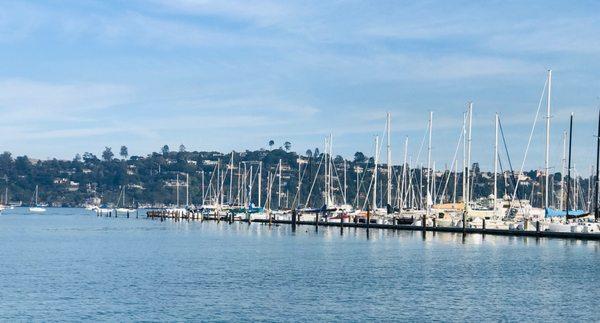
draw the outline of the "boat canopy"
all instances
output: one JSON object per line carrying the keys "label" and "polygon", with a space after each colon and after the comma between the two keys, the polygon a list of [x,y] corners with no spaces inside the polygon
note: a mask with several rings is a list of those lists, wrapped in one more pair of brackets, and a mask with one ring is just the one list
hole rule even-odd
{"label": "boat canopy", "polygon": [[[545,211],[545,216],[546,218],[557,217],[564,217],[567,215],[565,210],[558,210],[551,208],[546,208]],[[569,210],[569,217],[578,217],[583,216],[587,214],[588,213],[582,210]]]}

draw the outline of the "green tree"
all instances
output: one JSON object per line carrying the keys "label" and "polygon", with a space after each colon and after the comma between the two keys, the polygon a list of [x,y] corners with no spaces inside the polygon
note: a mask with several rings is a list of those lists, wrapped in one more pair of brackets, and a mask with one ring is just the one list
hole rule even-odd
{"label": "green tree", "polygon": [[268,144],[271,149],[275,143],[274,140],[269,140]]}
{"label": "green tree", "polygon": [[105,149],[102,154],[102,158],[106,161],[111,161],[113,159],[114,155],[114,154],[111,147],[105,147]]}
{"label": "green tree", "polygon": [[163,155],[163,156],[167,156],[169,153],[169,147],[168,145],[164,145],[161,149],[161,151]]}
{"label": "green tree", "polygon": [[307,149],[305,153],[307,157],[312,157],[312,151],[309,149]]}
{"label": "green tree", "polygon": [[357,163],[361,163],[365,161],[366,159],[365,155],[361,152],[356,152],[354,155],[354,162]]}
{"label": "green tree", "polygon": [[291,143],[288,141],[287,140],[284,144],[284,147],[286,151],[289,151],[291,147]]}
{"label": "green tree", "polygon": [[120,156],[124,159],[126,159],[128,156],[128,149],[125,145],[121,146],[120,151]]}
{"label": "green tree", "polygon": [[185,145],[181,144],[179,147],[179,152],[186,152],[186,148]]}

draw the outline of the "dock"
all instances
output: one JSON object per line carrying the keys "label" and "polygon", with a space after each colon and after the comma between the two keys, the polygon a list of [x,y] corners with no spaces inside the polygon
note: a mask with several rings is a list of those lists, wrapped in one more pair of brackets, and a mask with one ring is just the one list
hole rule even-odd
{"label": "dock", "polygon": [[315,221],[306,221],[296,220],[295,214],[292,214],[292,220],[264,219],[252,219],[251,221],[238,219],[230,215],[226,216],[210,215],[203,214],[199,212],[171,212],[159,210],[147,211],[147,218],[164,220],[167,219],[172,219],[176,221],[186,220],[213,221],[225,221],[231,223],[236,222],[272,224],[289,225],[294,229],[298,226],[327,227],[355,228],[383,230],[401,230],[408,231],[439,232],[487,235],[507,236],[568,239],[583,240],[600,240],[600,234],[596,233],[570,232],[561,232],[545,231],[539,230],[538,224],[535,231],[525,230],[510,230],[498,229],[482,228],[456,227],[436,226],[438,225],[428,226],[425,224],[421,226],[402,224],[388,224],[345,222],[335,222],[319,221],[317,216]]}

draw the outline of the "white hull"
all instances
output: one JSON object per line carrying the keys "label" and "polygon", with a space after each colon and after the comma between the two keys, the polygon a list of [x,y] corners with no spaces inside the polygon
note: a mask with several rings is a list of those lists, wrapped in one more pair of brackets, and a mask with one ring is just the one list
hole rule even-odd
{"label": "white hull", "polygon": [[29,210],[30,212],[35,213],[41,213],[46,211],[46,209],[41,207],[30,207]]}

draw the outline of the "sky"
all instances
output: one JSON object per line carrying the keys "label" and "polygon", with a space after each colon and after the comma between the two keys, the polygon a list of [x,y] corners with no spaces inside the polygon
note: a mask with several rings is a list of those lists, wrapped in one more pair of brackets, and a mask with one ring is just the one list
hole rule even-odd
{"label": "sky", "polygon": [[[358,150],[373,156],[375,135],[384,133],[386,111],[392,113],[392,163],[402,162],[404,138],[409,137],[409,159],[418,164],[427,162],[425,151],[418,152],[427,127],[429,111],[433,111],[432,156],[438,170],[452,162],[467,102],[473,101],[473,159],[489,170],[493,163],[494,113],[499,113],[514,168],[520,168],[548,70],[552,68],[551,168],[559,171],[562,154],[562,132],[567,129],[570,112],[574,113],[573,159],[576,171],[586,175],[595,161],[595,140],[600,90],[600,18],[600,4],[595,1],[261,1],[156,0],[102,1],[0,0],[0,149],[35,158],[69,158],[87,151],[100,155],[104,147],[128,146],[130,154],[145,155],[167,144],[174,150],[182,143],[189,150],[211,150],[224,151],[265,148],[271,138],[277,147],[289,140],[294,151],[323,150],[324,137],[332,133],[334,154],[350,157]],[[526,170],[544,167],[545,107],[541,110],[525,164]]]}

